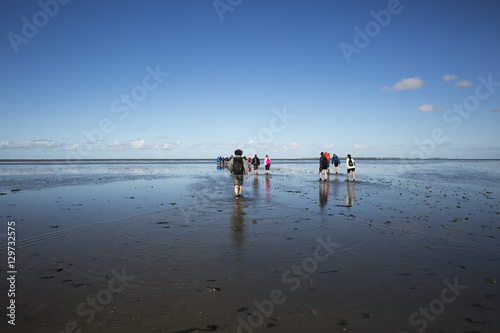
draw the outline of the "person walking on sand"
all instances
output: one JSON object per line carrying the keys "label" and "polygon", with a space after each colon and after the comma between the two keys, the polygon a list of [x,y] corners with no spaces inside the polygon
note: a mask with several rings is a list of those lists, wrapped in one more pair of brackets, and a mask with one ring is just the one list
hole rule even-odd
{"label": "person walking on sand", "polygon": [[335,154],[333,154],[332,161],[333,159],[333,163],[335,167],[335,173],[338,174],[338,166],[340,163],[340,161],[337,155]]}
{"label": "person walking on sand", "polygon": [[355,181],[355,163],[354,159],[352,159],[350,154],[348,154],[347,157],[346,161],[347,171],[347,181],[349,181],[349,176],[352,171],[353,181]]}
{"label": "person walking on sand", "polygon": [[328,169],[328,162],[326,157],[323,152],[321,152],[319,162],[319,181],[323,180],[322,179],[321,177],[323,171],[324,173],[324,177],[326,182],[328,179],[327,171]]}
{"label": "person walking on sand", "polygon": [[331,157],[329,153],[327,152],[324,153],[324,154],[327,159],[328,164],[327,173],[330,174],[330,165]]}
{"label": "person walking on sand", "polygon": [[242,156],[243,152],[239,149],[234,151],[235,155],[230,161],[228,166],[230,171],[233,178],[234,190],[235,194],[235,198],[238,199],[241,197],[243,181],[243,175],[245,175],[245,179],[248,179],[248,169],[246,161],[243,160]]}
{"label": "person walking on sand", "polygon": [[265,162],[265,166],[266,174],[269,174],[270,167],[271,163],[271,161],[268,155],[266,155]]}
{"label": "person walking on sand", "polygon": [[252,163],[254,169],[254,173],[257,174],[258,174],[258,167],[260,164],[260,160],[257,156],[257,154],[255,154],[254,158],[253,158],[251,163]]}

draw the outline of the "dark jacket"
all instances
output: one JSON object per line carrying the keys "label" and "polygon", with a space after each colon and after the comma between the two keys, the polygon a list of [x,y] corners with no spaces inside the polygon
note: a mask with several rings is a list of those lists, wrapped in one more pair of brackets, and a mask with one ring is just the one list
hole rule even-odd
{"label": "dark jacket", "polygon": [[329,168],[328,167],[328,161],[326,157],[327,156],[322,155],[320,158],[319,163],[320,161],[320,168],[325,169]]}

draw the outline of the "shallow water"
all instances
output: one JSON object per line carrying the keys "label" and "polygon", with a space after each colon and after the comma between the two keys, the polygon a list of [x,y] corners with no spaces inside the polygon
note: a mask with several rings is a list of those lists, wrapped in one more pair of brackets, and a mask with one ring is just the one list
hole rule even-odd
{"label": "shallow water", "polygon": [[[243,199],[233,199],[232,181],[226,169],[218,170],[213,162],[112,163],[0,165],[0,201],[2,225],[14,219],[18,226],[18,316],[16,328],[20,331],[59,332],[74,325],[84,332],[184,332],[202,329],[220,332],[256,332],[272,330],[279,332],[415,332],[420,329],[430,332],[497,332],[499,328],[500,295],[496,281],[500,280],[499,161],[406,161],[357,161],[355,183],[345,181],[345,169],[325,182],[318,182],[317,162],[275,161],[268,177],[263,170],[244,181]],[[117,273],[131,277],[121,287],[110,290]],[[448,284],[459,286],[455,294],[444,291]],[[418,313],[419,308],[429,308],[427,316]],[[3,241],[0,253],[6,253]]]}

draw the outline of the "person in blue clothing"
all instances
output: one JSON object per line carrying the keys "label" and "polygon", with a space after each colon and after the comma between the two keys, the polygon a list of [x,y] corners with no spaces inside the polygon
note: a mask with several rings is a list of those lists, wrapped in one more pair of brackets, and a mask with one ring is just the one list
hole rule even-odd
{"label": "person in blue clothing", "polygon": [[324,177],[326,182],[328,180],[328,176],[327,172],[328,168],[328,162],[327,158],[324,153],[325,152],[321,152],[319,162],[320,163],[319,168],[319,178],[320,182],[322,179],[321,177],[323,171],[324,173]]}
{"label": "person in blue clothing", "polygon": [[332,161],[333,159],[333,163],[335,167],[335,173],[338,174],[338,166],[340,163],[340,161],[337,155],[335,154],[333,154]]}

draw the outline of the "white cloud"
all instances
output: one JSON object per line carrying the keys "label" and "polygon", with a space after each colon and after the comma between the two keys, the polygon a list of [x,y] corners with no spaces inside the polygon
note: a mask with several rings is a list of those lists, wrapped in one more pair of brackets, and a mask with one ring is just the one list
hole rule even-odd
{"label": "white cloud", "polygon": [[79,144],[75,144],[67,146],[63,149],[68,150],[73,150],[78,148],[79,146]]}
{"label": "white cloud", "polygon": [[32,140],[20,142],[15,142],[11,143],[10,141],[4,141],[0,142],[0,149],[32,149],[55,148],[60,147],[64,144],[51,140],[42,139],[38,140]]}
{"label": "white cloud", "polygon": [[472,84],[471,82],[466,80],[462,80],[462,81],[457,82],[454,87],[463,88],[469,87],[473,85]]}
{"label": "white cloud", "polygon": [[377,145],[370,146],[366,146],[359,144],[354,144],[352,148],[355,150],[365,150],[374,151],[379,149],[379,146]]}
{"label": "white cloud", "polygon": [[183,144],[179,141],[175,142],[173,142],[158,144],[154,145],[154,149],[165,150],[169,150],[180,147]]}
{"label": "white cloud", "polygon": [[182,145],[182,141],[172,142],[167,142],[153,145],[149,144],[148,145],[144,139],[132,139],[134,140],[120,141],[116,141],[109,144],[106,148],[108,150],[165,150],[169,150],[177,148]]}
{"label": "white cloud", "polygon": [[243,145],[252,145],[257,144],[259,143],[255,140],[251,139],[250,140],[242,141],[241,145],[242,144]]}
{"label": "white cloud", "polygon": [[147,146],[145,140],[133,139],[135,140],[121,141],[123,142],[117,141],[113,142],[108,145],[107,147],[108,149],[125,150],[133,150],[144,149],[148,148],[148,144]]}
{"label": "white cloud", "polygon": [[304,149],[303,148],[303,146],[299,143],[293,142],[288,143],[284,144],[282,149],[285,151],[294,150]]}
{"label": "white cloud", "polygon": [[430,104],[424,104],[418,107],[417,106],[417,110],[421,112],[436,112],[445,111],[445,109],[441,107],[435,107],[434,105]]}
{"label": "white cloud", "polygon": [[141,139],[143,140],[132,140],[131,139],[130,144],[132,148],[133,149],[141,149],[146,148],[146,144],[145,140]]}
{"label": "white cloud", "polygon": [[418,77],[414,77],[412,78],[403,79],[396,83],[392,88],[388,86],[385,86],[380,89],[383,91],[396,91],[415,90],[419,89],[426,83]]}
{"label": "white cloud", "polygon": [[442,76],[443,80],[447,82],[449,82],[449,81],[458,79],[459,77],[458,75],[454,75],[446,74]]}

